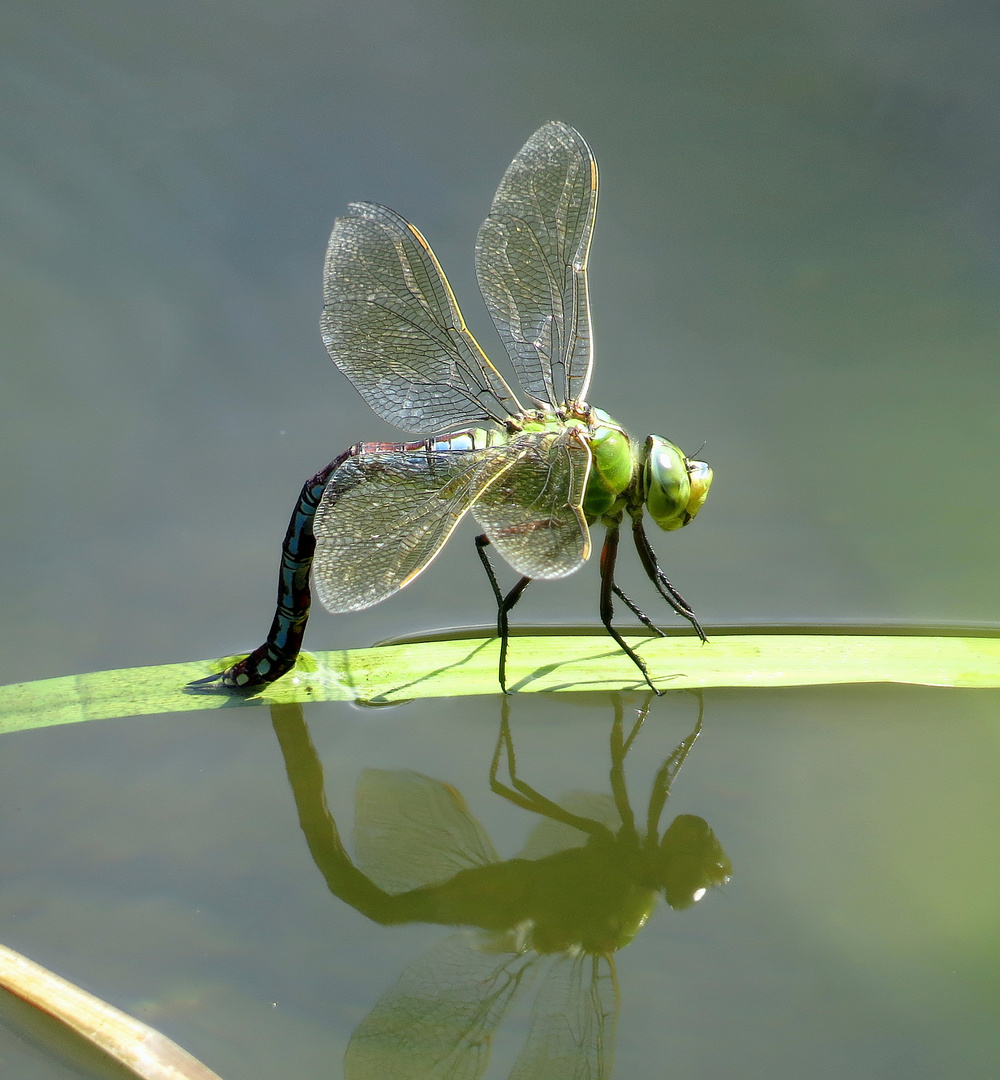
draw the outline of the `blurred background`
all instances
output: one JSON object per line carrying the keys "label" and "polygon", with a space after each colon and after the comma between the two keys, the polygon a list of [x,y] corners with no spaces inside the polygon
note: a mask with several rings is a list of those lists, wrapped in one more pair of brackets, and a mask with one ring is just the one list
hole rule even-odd
{"label": "blurred background", "polygon": [[[576,125],[596,149],[603,180],[591,266],[597,360],[590,398],[640,436],[659,432],[714,465],[717,485],[695,527],[655,539],[667,573],[705,621],[995,621],[1000,593],[996,564],[998,399],[997,208],[1000,12],[984,1],[871,0],[641,3],[408,0],[171,3],[33,1],[5,5],[0,123],[0,286],[5,294],[0,377],[4,681],[222,655],[258,645],[271,619],[280,541],[302,481],[358,439],[405,438],[376,418],[326,356],[318,332],[322,257],[332,220],[353,198],[384,202],[414,222],[433,244],[477,337],[496,360],[503,356],[474,284],[473,240],[506,164],[535,127],[554,117]],[[361,646],[395,633],[492,620],[492,607],[467,527],[411,589],[364,615],[314,618],[306,647]],[[596,566],[528,593],[519,621],[597,622]],[[660,613],[625,554],[621,582],[660,618]]]}

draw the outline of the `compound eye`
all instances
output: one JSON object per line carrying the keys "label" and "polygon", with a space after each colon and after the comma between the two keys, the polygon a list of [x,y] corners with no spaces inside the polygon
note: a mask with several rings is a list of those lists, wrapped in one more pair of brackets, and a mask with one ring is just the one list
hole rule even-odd
{"label": "compound eye", "polygon": [[649,513],[658,526],[666,531],[672,531],[686,524],[686,508],[690,499],[691,489],[686,460],[678,447],[661,437],[650,435],[645,442],[643,457],[644,500]]}
{"label": "compound eye", "polygon": [[658,526],[667,531],[673,531],[689,523],[704,504],[713,478],[713,472],[705,462],[686,459],[679,448],[664,438],[652,435],[647,438],[643,452],[643,471],[644,499],[648,512]]}
{"label": "compound eye", "polygon": [[698,460],[688,459],[687,464],[691,489],[691,494],[687,509],[688,520],[693,519],[704,504],[714,476],[713,471],[707,463]]}

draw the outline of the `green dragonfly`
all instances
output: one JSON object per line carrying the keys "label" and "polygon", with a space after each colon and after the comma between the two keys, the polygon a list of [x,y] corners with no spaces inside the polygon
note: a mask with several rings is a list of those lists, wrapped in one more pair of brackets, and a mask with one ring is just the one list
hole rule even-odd
{"label": "green dragonfly", "polygon": [[[310,572],[319,601],[332,613],[362,610],[383,601],[410,583],[429,565],[468,511],[483,529],[475,543],[497,601],[501,688],[506,691],[508,615],[532,579],[558,579],[579,570],[591,553],[590,525],[603,524],[607,531],[601,555],[600,615],[603,625],[655,691],[647,666],[611,623],[616,596],[651,630],[659,630],[614,582],[621,524],[628,516],[641,565],[661,596],[706,639],[694,612],[661,571],[643,525],[645,513],[667,532],[689,524],[704,503],[714,474],[706,463],[689,459],[666,438],[650,435],[640,447],[615,420],[586,401],[593,360],[587,265],[596,213],[598,185],[596,159],[584,138],[568,124],[550,121],[533,134],[509,165],[477,237],[476,266],[480,290],[525,394],[523,404],[469,332],[444,273],[421,233],[397,213],[376,204],[355,202],[334,225],[325,261],[322,337],[332,358],[378,415],[404,431],[433,436],[417,443],[357,443],[305,483],[283,545],[277,610],[266,642],[241,662],[194,685],[200,688],[252,688],[277,679],[293,666],[301,645],[310,606]],[[504,596],[486,551],[491,544],[521,578]]]}

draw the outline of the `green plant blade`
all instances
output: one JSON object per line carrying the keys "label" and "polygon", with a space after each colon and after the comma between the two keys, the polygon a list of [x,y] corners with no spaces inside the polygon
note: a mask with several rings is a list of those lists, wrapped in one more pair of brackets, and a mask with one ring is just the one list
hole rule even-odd
{"label": "green plant blade", "polygon": [[[114,670],[0,687],[0,732],[106,718],[278,703],[343,700],[385,704],[416,698],[490,694],[497,693],[497,639],[465,638],[302,655],[295,669],[277,682],[254,693],[198,693],[184,689],[189,681],[222,669],[227,660]],[[632,638],[662,690],[717,687],[769,687],[878,682],[892,682],[954,687],[1000,687],[1000,637],[951,635],[734,633],[716,637],[706,645],[688,637]],[[641,687],[635,668],[610,640],[602,636],[529,636],[512,638],[508,666],[509,689],[516,692],[559,691],[602,691]]]}

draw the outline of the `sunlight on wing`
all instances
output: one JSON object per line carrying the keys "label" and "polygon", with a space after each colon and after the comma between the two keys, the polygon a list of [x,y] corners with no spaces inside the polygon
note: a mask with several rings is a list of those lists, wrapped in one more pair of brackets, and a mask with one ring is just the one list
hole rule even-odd
{"label": "sunlight on wing", "polygon": [[552,579],[570,575],[587,560],[590,552],[589,530],[581,508],[591,463],[591,454],[588,445],[572,431],[523,433],[512,440],[511,447],[518,450],[517,462],[483,493],[473,508],[473,514],[501,555],[517,573],[533,578]]}
{"label": "sunlight on wing", "polygon": [[592,361],[591,325],[586,270],[597,205],[597,166],[592,151],[580,134],[564,123],[550,122],[534,133],[512,162],[498,188],[491,210],[477,237],[477,271],[481,291],[523,386],[539,402],[555,407],[568,401],[583,400],[588,390]]}
{"label": "sunlight on wing", "polygon": [[332,476],[324,492],[313,525],[317,544],[312,574],[318,599],[331,612],[356,611],[377,604],[410,582],[432,561],[474,501],[514,460],[506,444],[476,451],[431,453],[383,444],[366,444],[359,454],[348,459]]}
{"label": "sunlight on wing", "polygon": [[330,355],[378,415],[404,430],[421,433],[440,432],[491,418],[498,421],[521,410],[518,402],[467,329],[449,285],[429,246],[418,231],[393,211],[370,203],[352,203],[349,215],[335,220],[325,264],[322,336]]}

